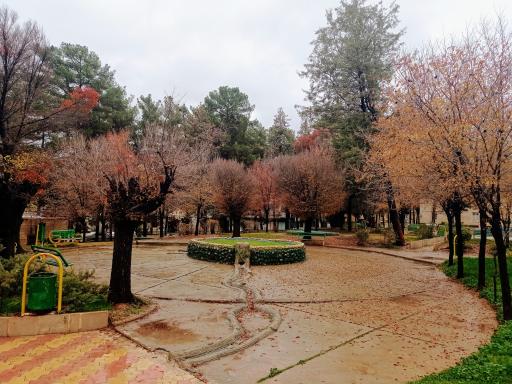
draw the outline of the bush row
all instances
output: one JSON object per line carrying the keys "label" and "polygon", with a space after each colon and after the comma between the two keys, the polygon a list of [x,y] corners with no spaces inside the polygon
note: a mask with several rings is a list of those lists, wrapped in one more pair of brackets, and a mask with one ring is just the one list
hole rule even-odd
{"label": "bush row", "polygon": [[[298,245],[292,244],[290,246],[262,247],[251,248],[251,265],[267,265],[286,264],[300,262],[305,260],[305,249],[303,244]],[[202,241],[193,240],[188,243],[187,253],[189,257],[200,260],[229,264],[234,264],[235,260],[235,250],[233,246],[229,245],[212,244]]]}

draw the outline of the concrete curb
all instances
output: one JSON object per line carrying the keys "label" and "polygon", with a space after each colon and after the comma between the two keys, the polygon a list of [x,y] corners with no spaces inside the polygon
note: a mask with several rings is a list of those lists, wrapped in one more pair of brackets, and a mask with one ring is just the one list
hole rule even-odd
{"label": "concrete curb", "polygon": [[80,332],[96,330],[108,327],[108,321],[109,311],[95,311],[93,312],[70,313],[60,314],[53,314],[37,316],[27,316],[21,317],[17,316],[7,317],[0,317],[0,337],[31,336],[49,334],[60,334]]}
{"label": "concrete curb", "polygon": [[115,327],[123,325],[143,318],[150,315],[155,312],[159,309],[159,307],[157,303],[149,303],[148,307],[144,312],[130,316],[124,319],[116,321],[111,320],[110,316],[109,319],[109,323],[113,326]]}

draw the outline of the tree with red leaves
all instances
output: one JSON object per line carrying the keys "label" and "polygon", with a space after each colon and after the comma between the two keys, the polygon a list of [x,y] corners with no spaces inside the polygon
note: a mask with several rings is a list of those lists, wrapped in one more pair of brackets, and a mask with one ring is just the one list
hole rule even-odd
{"label": "tree with red leaves", "polygon": [[22,24],[18,22],[16,13],[6,8],[0,8],[0,94],[0,242],[5,247],[0,256],[14,256],[17,243],[19,252],[23,251],[19,243],[19,234],[23,214],[31,199],[46,185],[49,168],[47,164],[48,158],[40,149],[39,143],[44,133],[51,129],[63,129],[55,122],[60,118],[75,111],[86,112],[97,99],[89,89],[71,94],[69,101],[61,102],[66,96],[55,96],[51,91],[52,70],[49,61],[49,49],[42,31],[35,23],[29,22]]}
{"label": "tree with red leaves", "polygon": [[212,165],[212,184],[214,193],[213,200],[216,207],[221,211],[229,216],[232,221],[233,227],[233,237],[240,237],[241,218],[248,210],[250,206],[253,186],[250,176],[242,164],[232,160],[218,159]]}
{"label": "tree with red leaves", "polygon": [[305,221],[304,232],[311,232],[314,220],[326,215],[332,214],[339,210],[343,202],[344,194],[339,192],[343,186],[343,176],[336,166],[333,157],[333,151],[327,147],[316,146],[292,156],[283,156],[276,159],[276,171],[278,183],[278,187],[285,205],[290,209],[291,213]]}
{"label": "tree with red leaves", "polygon": [[253,205],[256,210],[263,213],[265,224],[265,231],[268,232],[269,226],[269,216],[272,209],[276,210],[277,187],[276,176],[272,166],[272,163],[268,161],[257,161],[252,166],[249,171],[253,180],[254,190],[254,194]]}

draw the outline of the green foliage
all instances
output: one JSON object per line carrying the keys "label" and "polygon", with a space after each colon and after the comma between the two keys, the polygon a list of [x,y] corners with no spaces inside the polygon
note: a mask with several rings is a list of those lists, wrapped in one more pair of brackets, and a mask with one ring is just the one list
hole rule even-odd
{"label": "green foliage", "polygon": [[253,110],[254,106],[250,104],[248,96],[235,87],[222,86],[217,90],[210,92],[204,101],[204,105],[212,123],[224,134],[225,138],[219,149],[220,155],[225,159],[229,159],[236,160],[245,164],[249,165],[256,160],[263,157],[266,147],[266,132],[262,125],[257,121],[251,121],[250,117]]}
{"label": "green foliage", "polygon": [[469,242],[472,238],[472,232],[469,228],[465,227],[462,228],[462,232],[463,242],[465,243]]}
{"label": "green foliage", "polygon": [[[289,246],[279,246],[251,247],[251,265],[265,265],[286,264],[304,261],[306,256],[303,244],[291,241]],[[235,253],[234,246],[222,244],[213,244],[205,241],[193,240],[188,243],[187,251],[188,255],[193,258],[206,261],[217,262],[225,264],[233,264],[235,260]],[[248,241],[253,239],[244,239]]]}
{"label": "green foliage", "polygon": [[396,236],[395,232],[391,229],[389,229],[389,228],[385,230],[383,234],[384,236],[384,245],[387,247],[391,247],[395,244],[396,240]]}
{"label": "green foliage", "polygon": [[261,246],[265,247],[278,246],[287,246],[291,244],[289,241],[269,240],[265,239],[249,238],[212,238],[210,239],[206,239],[201,241],[213,244],[232,245],[242,242],[247,243],[251,246]]}
{"label": "green foliage", "polygon": [[81,124],[79,128],[84,130],[87,135],[93,136],[111,131],[117,131],[132,126],[135,116],[135,109],[130,105],[131,101],[124,88],[116,83],[113,72],[108,65],[102,65],[98,55],[84,46],[67,43],[62,43],[60,47],[52,47],[51,60],[54,73],[53,79],[54,92],[61,96],[66,96],[77,87],[89,86],[95,89],[100,95],[99,103],[92,111],[90,121],[85,124]]}
{"label": "green foliage", "polygon": [[282,108],[280,108],[275,116],[273,124],[269,129],[268,136],[268,152],[270,157],[276,157],[280,155],[288,155],[293,153],[293,144],[295,139],[295,135],[292,129],[290,129],[289,120]]}
{"label": "green foliage", "polygon": [[[400,47],[399,41],[403,31],[394,31],[398,25],[398,5],[394,4],[387,8],[380,3],[369,4],[364,0],[353,0],[351,1],[342,1],[339,7],[327,13],[327,26],[317,31],[313,46],[313,51],[302,75],[309,79],[311,85],[307,95],[314,113],[324,115],[337,116],[341,113],[359,111],[375,116],[375,107],[379,97],[382,82],[392,77],[394,58]],[[372,47],[364,50],[360,47]]]}
{"label": "green foliage", "polygon": [[[431,375],[415,383],[420,384],[478,384],[482,383],[497,384],[507,384],[512,382],[512,320],[500,325],[489,344],[482,347],[479,351],[464,359],[454,367],[440,373]],[[465,277],[461,280],[464,285],[473,288],[477,288],[478,276],[478,258],[464,258]],[[481,296],[494,303],[493,285],[494,265],[492,259],[486,259],[486,287],[480,292]],[[457,273],[457,266],[448,266],[446,262],[442,268],[448,276],[455,277]],[[498,281],[496,307],[498,311],[498,317],[502,318],[499,278]],[[508,260],[509,270],[512,276],[512,260]]]}
{"label": "green foliage", "polygon": [[417,238],[421,240],[424,239],[429,239],[433,238],[433,226],[431,225],[424,224],[420,224],[416,232]]}
{"label": "green foliage", "polygon": [[63,43],[58,47],[52,47],[51,52],[51,60],[54,73],[54,84],[58,89],[62,95],[67,95],[77,87],[89,86],[99,91],[106,89],[114,80],[114,73],[108,65],[102,65],[99,56],[84,46],[76,44]]}
{"label": "green foliage", "polygon": [[369,233],[368,229],[364,228],[358,228],[356,232],[357,244],[361,246],[367,245],[369,237]]}
{"label": "green foliage", "polygon": [[[99,285],[91,281],[93,275],[93,271],[75,273],[71,270],[64,273],[63,282],[63,312],[76,312],[108,309],[109,305],[107,299],[108,286]],[[0,259],[0,313],[16,313],[20,311],[23,270],[25,263],[28,259],[30,255],[23,255],[10,258]],[[31,265],[30,273],[48,268],[44,264],[35,263]]]}

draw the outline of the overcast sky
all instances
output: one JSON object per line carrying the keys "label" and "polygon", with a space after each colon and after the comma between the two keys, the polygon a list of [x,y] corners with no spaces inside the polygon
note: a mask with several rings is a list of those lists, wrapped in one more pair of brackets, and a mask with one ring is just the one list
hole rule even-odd
{"label": "overcast sky", "polygon": [[[128,93],[136,97],[149,93],[158,98],[171,94],[180,98],[188,105],[195,105],[202,101],[208,92],[222,85],[237,86],[246,93],[256,107],[254,117],[258,118],[265,126],[269,126],[278,107],[283,107],[291,119],[293,128],[298,130],[299,122],[294,106],[303,103],[303,90],[308,84],[298,76],[311,50],[310,43],[314,37],[314,32],[325,24],[325,10],[337,6],[340,0],[78,0],[3,0],[4,4],[17,11],[22,20],[31,19],[37,21],[43,28],[49,41],[55,45],[65,42],[86,45],[115,70],[118,82],[126,87]],[[404,41],[406,48],[413,49],[432,39],[463,32],[467,26],[477,22],[483,17],[492,17],[500,12],[512,25],[512,0],[399,0],[401,26],[407,29]]]}

